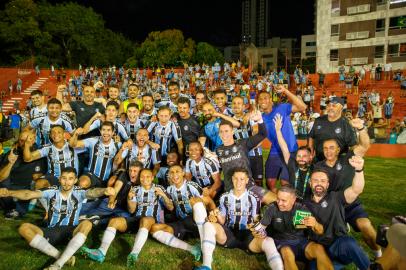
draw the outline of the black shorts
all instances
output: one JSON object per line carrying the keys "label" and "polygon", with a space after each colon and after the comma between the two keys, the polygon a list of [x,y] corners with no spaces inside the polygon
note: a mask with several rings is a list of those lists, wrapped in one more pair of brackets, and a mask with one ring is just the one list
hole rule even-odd
{"label": "black shorts", "polygon": [[175,237],[180,238],[178,239],[184,240],[190,237],[191,238],[199,238],[199,234],[197,225],[194,221],[192,216],[189,216],[185,218],[186,219],[176,221],[171,223],[166,224],[171,227],[174,231],[174,233]]}
{"label": "black shorts", "polygon": [[354,231],[358,232],[360,231],[357,225],[356,224],[356,220],[360,218],[368,218],[368,215],[364,208],[359,200],[358,200],[353,203],[345,207],[345,221],[350,224]]}
{"label": "black shorts", "polygon": [[274,239],[275,245],[279,252],[282,247],[289,247],[295,255],[295,259],[296,261],[307,262],[307,260],[305,254],[305,250],[310,241],[304,238],[299,238],[301,239],[289,240],[278,240]]}
{"label": "black shorts", "polygon": [[54,226],[56,227],[51,227],[41,228],[44,234],[44,238],[48,240],[48,242],[52,245],[56,245],[65,244],[72,238],[74,230],[75,230],[76,226]]}
{"label": "black shorts", "polygon": [[263,178],[263,157],[262,155],[260,156],[250,156],[249,159],[252,175],[252,177],[256,180],[262,180]]}
{"label": "black shorts", "polygon": [[285,162],[281,156],[277,154],[270,154],[266,162],[265,166],[265,170],[266,178],[268,179],[272,178],[273,179],[279,178],[283,180],[288,181],[289,179],[289,175],[286,163]]}
{"label": "black shorts", "polygon": [[391,119],[392,118],[392,114],[388,115],[385,114],[385,119]]}
{"label": "black shorts", "polygon": [[86,172],[81,175],[89,177],[91,184],[89,188],[100,187],[106,187],[106,182],[101,179],[93,174],[89,172]]}
{"label": "black shorts", "polygon": [[320,110],[322,111],[326,109],[326,106],[320,105]]}
{"label": "black shorts", "polygon": [[139,224],[141,219],[141,217],[131,216],[126,218],[125,218],[127,225],[127,233],[128,231],[133,232],[137,232],[139,228]]}
{"label": "black shorts", "polygon": [[251,231],[249,230],[233,230],[228,227],[224,225],[221,225],[227,237],[227,239],[224,245],[223,246],[227,248],[238,248],[244,250],[248,250],[249,245],[254,238]]}

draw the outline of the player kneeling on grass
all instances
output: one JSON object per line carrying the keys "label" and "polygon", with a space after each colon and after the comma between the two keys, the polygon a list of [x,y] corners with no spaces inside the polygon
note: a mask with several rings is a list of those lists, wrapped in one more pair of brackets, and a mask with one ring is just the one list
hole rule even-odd
{"label": "player kneeling on grass", "polygon": [[[86,199],[93,199],[105,195],[109,196],[114,194],[114,188],[97,188],[84,190],[75,186],[78,180],[75,169],[72,166],[62,169],[59,181],[61,187],[52,187],[44,191],[14,190],[0,189],[0,197],[14,197],[21,200],[40,199],[46,199],[49,207],[48,224],[47,228],[41,228],[29,223],[23,223],[19,228],[19,233],[31,246],[56,259],[56,262],[46,269],[52,270],[57,269],[61,269],[66,262],[70,261],[71,266],[75,263],[73,255],[84,243],[88,234],[92,228],[92,223],[86,220],[79,223],[78,219],[82,203]],[[53,246],[66,240],[73,235],[73,237],[69,242],[63,254]]]}
{"label": "player kneeling on grass", "polygon": [[273,239],[269,237],[262,238],[254,237],[249,228],[249,224],[253,223],[259,219],[260,207],[261,206],[259,198],[252,192],[247,190],[247,185],[249,181],[249,174],[247,170],[242,168],[236,168],[232,176],[233,189],[228,192],[223,194],[220,199],[219,208],[211,211],[208,218],[210,222],[204,223],[204,235],[202,248],[203,254],[203,265],[194,269],[211,269],[213,254],[215,248],[216,242],[225,247],[230,248],[239,248],[256,253],[265,252],[268,263],[272,270],[278,270],[283,269],[283,263],[281,257],[276,248]]}
{"label": "player kneeling on grass", "polygon": [[[207,215],[203,200],[202,191],[201,187],[194,182],[185,180],[185,173],[180,165],[172,165],[169,170],[169,179],[172,185],[167,188],[167,192],[172,200],[176,210],[176,215],[179,220],[168,224],[154,224],[151,229],[152,236],[160,242],[175,248],[179,248],[188,251],[194,255],[196,260],[200,260],[201,252],[199,245],[195,246],[191,246],[182,240],[189,236],[203,238],[203,225],[206,219]],[[216,204],[209,198],[205,199],[211,201],[210,207],[214,209]]]}
{"label": "player kneeling on grass", "polygon": [[129,267],[134,265],[138,258],[140,252],[148,237],[148,234],[153,224],[163,222],[163,205],[170,210],[174,209],[173,203],[165,192],[163,187],[152,183],[153,179],[152,171],[148,169],[142,169],[140,173],[140,181],[141,185],[133,187],[128,193],[127,199],[128,209],[131,214],[134,214],[129,218],[118,217],[110,219],[110,220],[104,233],[100,247],[97,249],[91,249],[84,247],[81,250],[84,255],[95,261],[102,262],[104,261],[107,251],[115,237],[117,230],[124,233],[128,229],[132,229],[139,228],[135,238],[135,242],[132,250],[127,259],[127,266]]}
{"label": "player kneeling on grass", "polygon": [[299,269],[295,261],[307,262],[307,260],[316,260],[317,264],[317,269],[328,270],[333,270],[333,265],[322,245],[309,241],[305,234],[305,230],[310,230],[319,235],[324,233],[323,225],[317,222],[314,216],[312,216],[306,206],[301,203],[296,201],[296,191],[293,187],[287,186],[282,186],[277,193],[277,201],[269,205],[264,214],[261,221],[252,228],[254,235],[259,237],[269,235],[274,239],[275,243],[283,258],[285,269]]}

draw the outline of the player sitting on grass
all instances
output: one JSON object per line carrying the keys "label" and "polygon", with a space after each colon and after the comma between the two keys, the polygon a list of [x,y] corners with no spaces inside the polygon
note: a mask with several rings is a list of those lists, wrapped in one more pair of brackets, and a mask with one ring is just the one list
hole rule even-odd
{"label": "player sitting on grass", "polygon": [[[69,261],[72,266],[75,260],[73,255],[84,243],[88,234],[92,228],[92,223],[86,220],[79,223],[78,219],[82,203],[86,199],[93,199],[105,195],[109,196],[114,194],[114,188],[97,188],[84,190],[75,186],[78,180],[75,169],[71,167],[67,167],[62,170],[60,179],[59,180],[60,184],[59,188],[55,186],[43,191],[17,190],[0,189],[0,197],[13,197],[21,200],[40,199],[48,199],[48,226],[44,229],[30,223],[23,223],[19,228],[19,234],[28,242],[30,246],[56,259],[56,262],[45,269],[52,270],[61,269],[65,263]],[[73,238],[69,242],[63,254],[53,246],[69,239],[73,234]]]}
{"label": "player sitting on grass", "polygon": [[133,266],[137,260],[140,252],[148,237],[148,234],[153,224],[163,222],[163,204],[170,210],[174,209],[173,203],[165,192],[163,187],[152,183],[153,179],[152,171],[148,169],[142,169],[140,173],[140,181],[141,185],[133,187],[128,193],[127,199],[128,209],[133,216],[128,218],[118,217],[110,219],[110,220],[104,233],[100,247],[97,249],[91,249],[84,247],[81,250],[84,255],[95,261],[104,262],[107,251],[115,237],[117,229],[120,232],[124,232],[128,229],[134,230],[139,228],[135,238],[135,242],[132,250],[127,259],[127,266]]}
{"label": "player sitting on grass", "polygon": [[[179,248],[188,251],[194,255],[196,260],[200,260],[201,252],[199,246],[192,246],[183,241],[188,236],[203,238],[203,225],[206,219],[207,215],[203,200],[202,191],[201,187],[194,182],[185,180],[185,173],[180,165],[173,165],[169,170],[169,177],[171,184],[167,189],[167,193],[170,195],[175,207],[178,220],[174,222],[166,224],[154,224],[151,229],[152,236],[160,242],[175,248]],[[212,202],[210,205],[213,210],[215,207],[214,203],[210,198],[206,198]]]}
{"label": "player sitting on grass", "polygon": [[233,189],[221,196],[218,209],[211,211],[208,218],[210,222],[204,223],[204,233],[202,249],[203,253],[203,265],[194,269],[206,270],[211,269],[213,254],[216,244],[216,242],[225,247],[230,248],[238,248],[250,251],[254,253],[265,252],[268,263],[272,270],[279,270],[283,269],[283,263],[281,257],[276,248],[273,239],[269,237],[262,238],[254,237],[249,228],[249,224],[253,223],[259,219],[259,215],[261,203],[258,197],[252,192],[246,189],[249,181],[249,174],[247,170],[243,168],[236,168],[232,176]]}

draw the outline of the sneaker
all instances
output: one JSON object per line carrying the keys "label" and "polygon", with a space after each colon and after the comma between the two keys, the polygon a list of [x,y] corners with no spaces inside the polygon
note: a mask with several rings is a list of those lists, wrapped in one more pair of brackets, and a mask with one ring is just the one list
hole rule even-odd
{"label": "sneaker", "polygon": [[5,214],[5,219],[8,220],[13,220],[19,217],[20,217],[20,216],[19,212],[15,209],[13,209],[11,210]]}
{"label": "sneaker", "polygon": [[71,266],[71,267],[75,266],[76,259],[75,256],[71,256],[73,257],[70,257],[66,263],[66,265]]}
{"label": "sneaker", "polygon": [[103,263],[105,259],[105,255],[98,249],[91,249],[84,246],[80,249],[81,254],[88,258],[89,258],[94,261],[101,263]]}
{"label": "sneaker", "polygon": [[195,261],[200,261],[201,256],[202,252],[201,253],[200,243],[197,244],[193,246],[191,251],[190,252],[194,257]]}
{"label": "sneaker", "polygon": [[130,253],[127,258],[127,267],[131,267],[135,266],[135,264],[138,259],[138,254],[136,253]]}
{"label": "sneaker", "polygon": [[207,266],[201,265],[203,266],[194,267],[193,270],[211,270],[211,268]]}
{"label": "sneaker", "polygon": [[83,216],[79,216],[79,222],[85,220],[90,220],[88,221],[92,222],[92,224],[96,226],[100,221],[100,216],[96,215],[81,215]]}
{"label": "sneaker", "polygon": [[60,266],[55,264],[51,264],[50,266],[43,269],[44,270],[59,270],[62,268]]}

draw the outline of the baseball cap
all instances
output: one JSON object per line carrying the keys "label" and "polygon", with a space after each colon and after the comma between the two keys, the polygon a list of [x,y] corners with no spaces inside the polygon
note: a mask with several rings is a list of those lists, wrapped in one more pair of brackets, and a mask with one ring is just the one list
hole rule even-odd
{"label": "baseball cap", "polygon": [[337,104],[342,104],[340,105],[344,106],[344,100],[340,97],[333,97],[332,99],[331,97],[330,103]]}

